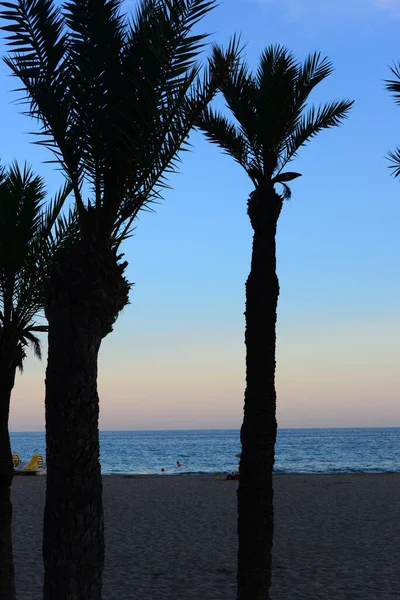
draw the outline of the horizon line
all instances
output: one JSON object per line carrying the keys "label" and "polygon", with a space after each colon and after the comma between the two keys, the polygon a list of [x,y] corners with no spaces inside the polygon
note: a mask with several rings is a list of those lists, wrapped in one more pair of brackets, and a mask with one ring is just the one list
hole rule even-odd
{"label": "horizon line", "polygon": [[[194,431],[240,431],[240,428],[178,428],[174,429],[99,429],[99,432],[106,433],[114,433],[118,432],[122,433],[133,432],[157,432]],[[353,429],[396,429],[400,428],[400,425],[388,425],[386,426],[335,426],[313,427],[278,427],[278,431],[287,430],[312,430]],[[9,433],[46,433],[46,430],[21,430],[19,431],[9,431]]]}

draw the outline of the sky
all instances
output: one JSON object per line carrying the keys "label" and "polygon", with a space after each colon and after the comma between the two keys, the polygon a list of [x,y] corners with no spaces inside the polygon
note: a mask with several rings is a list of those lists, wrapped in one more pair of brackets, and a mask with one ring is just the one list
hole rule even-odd
{"label": "sky", "polygon": [[[389,65],[400,58],[400,0],[302,0],[222,0],[219,6],[203,20],[199,29],[212,33],[210,40],[226,45],[232,33],[240,31],[249,67],[254,68],[265,45],[279,43],[289,47],[300,60],[315,49],[332,59],[336,71],[317,89],[311,99],[315,104],[343,97],[356,100],[350,116],[342,127],[324,132],[301,151],[292,167],[304,176],[292,183],[293,198],[285,203],[279,223],[277,241],[278,267],[281,289],[278,311],[277,342],[277,405],[279,427],[339,427],[400,426],[400,234],[400,182],[391,177],[385,154],[400,144],[400,113],[383,84],[390,75]],[[244,284],[249,271],[252,233],[246,212],[247,198],[253,187],[240,166],[196,133],[191,136],[192,152],[184,154],[180,173],[170,177],[171,188],[153,213],[141,213],[134,235],[123,247],[129,266],[126,276],[134,283],[129,303],[101,347],[99,365],[100,429],[170,429],[239,428],[242,420],[245,371],[244,323]],[[35,123],[22,114],[12,89],[18,86],[3,63],[0,67],[0,155],[3,163],[26,160],[46,179],[50,195],[62,184],[62,175],[46,162],[49,152],[32,144]],[[10,422],[10,431],[35,431],[44,430],[44,377],[46,360],[40,362],[30,354],[13,392]],[[135,0],[125,4],[126,11],[134,10]]]}

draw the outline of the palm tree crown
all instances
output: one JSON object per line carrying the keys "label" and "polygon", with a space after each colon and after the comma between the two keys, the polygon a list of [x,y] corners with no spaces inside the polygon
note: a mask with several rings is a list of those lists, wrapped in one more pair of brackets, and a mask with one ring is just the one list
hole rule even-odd
{"label": "palm tree crown", "polygon": [[[72,184],[83,234],[87,233],[117,242],[123,239],[138,211],[156,197],[165,183],[164,174],[176,168],[179,150],[187,138],[199,114],[217,91],[221,62],[216,67],[211,60],[203,77],[197,59],[208,35],[190,33],[193,26],[216,5],[216,0],[141,0],[133,18],[128,18],[120,12],[122,0],[73,0],[64,2],[60,8],[51,0],[17,0],[0,4],[4,7],[2,17],[10,23],[2,27],[8,32],[9,55],[4,59],[12,71],[22,82],[29,114],[42,122],[40,143],[50,148]],[[237,49],[235,40],[226,52],[223,67],[227,68],[236,55]],[[90,189],[92,197],[85,202],[83,192]]]}
{"label": "palm tree crown", "polygon": [[[8,170],[3,168],[0,172],[0,336],[1,360],[9,359],[11,369],[22,368],[27,346],[32,345],[35,354],[41,359],[41,349],[37,333],[47,331],[47,326],[36,324],[36,318],[43,309],[44,299],[44,282],[50,256],[68,229],[67,219],[59,216],[62,206],[71,189],[67,184],[44,209],[45,189],[43,179],[33,173],[26,164],[22,171],[15,162]],[[57,226],[57,218],[61,219]]]}
{"label": "palm tree crown", "polygon": [[208,107],[196,123],[210,141],[217,144],[243,167],[257,188],[268,182],[279,183],[283,186],[283,198],[290,198],[290,189],[287,183],[301,174],[282,172],[286,165],[296,156],[299,149],[322,130],[339,125],[346,116],[353,103],[352,101],[333,101],[317,108],[307,105],[309,96],[315,86],[332,73],[333,69],[331,62],[317,53],[310,54],[303,63],[298,62],[289,50],[281,46],[269,46],[262,52],[257,70],[254,74],[250,73],[248,66],[244,61],[226,77],[221,88],[227,105],[237,123],[228,120],[221,112]]}

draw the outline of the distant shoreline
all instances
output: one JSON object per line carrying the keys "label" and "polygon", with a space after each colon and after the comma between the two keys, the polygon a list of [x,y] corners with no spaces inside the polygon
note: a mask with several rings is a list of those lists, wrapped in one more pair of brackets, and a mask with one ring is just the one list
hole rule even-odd
{"label": "distant shoreline", "polygon": [[[291,477],[339,477],[344,476],[352,478],[357,477],[395,476],[400,476],[400,471],[365,472],[359,471],[361,472],[334,472],[330,473],[326,472],[317,472],[313,473],[307,472],[287,472],[283,473],[279,472],[273,472],[273,478]],[[102,474],[102,477],[118,477],[130,479],[131,478],[152,478],[173,477],[180,478],[185,476],[190,477],[195,477],[214,478],[218,475],[225,475],[225,473],[219,472],[214,473],[187,473],[139,474],[127,474],[123,473],[119,474]]]}
{"label": "distant shoreline", "polygon": [[[313,473],[307,472],[301,473],[295,472],[273,473],[273,478],[298,477],[311,477],[325,477],[329,478],[346,476],[351,478],[364,477],[391,476],[400,476],[400,471],[376,472],[363,472],[326,473]],[[120,477],[124,479],[130,479],[163,478],[161,477],[174,478],[172,477],[180,478],[185,476],[192,477],[215,478],[217,474],[224,475],[224,473],[188,473],[182,474],[172,473],[170,474],[102,474],[102,476],[107,478],[112,477]],[[225,480],[229,482],[234,480]]]}
{"label": "distant shoreline", "polygon": [[[99,429],[99,433],[123,433],[138,432],[143,433],[147,432],[151,433],[158,432],[210,432],[225,431],[229,432],[236,431],[240,431],[240,427],[236,428],[212,428],[190,429],[112,429]],[[310,427],[278,427],[278,431],[308,431],[331,430],[375,430],[396,429],[400,429],[400,425],[396,426],[354,426]],[[45,434],[45,429],[36,431],[23,430],[16,431],[10,430],[10,434]]]}
{"label": "distant shoreline", "polygon": [[[293,478],[305,478],[324,477],[328,478],[343,477],[355,478],[362,477],[400,476],[400,471],[360,472],[312,472],[273,472],[273,479],[279,479],[288,477]],[[102,473],[102,478],[131,479],[149,479],[175,478],[179,479],[185,477],[192,477],[210,479],[215,479],[217,475],[221,476],[220,481],[235,481],[225,479],[226,472],[204,473],[186,473],[145,473],[141,474],[135,473]],[[19,473],[13,476],[24,477],[28,476],[32,478],[37,476],[46,477],[47,472],[39,472],[34,474],[32,473],[25,474]]]}

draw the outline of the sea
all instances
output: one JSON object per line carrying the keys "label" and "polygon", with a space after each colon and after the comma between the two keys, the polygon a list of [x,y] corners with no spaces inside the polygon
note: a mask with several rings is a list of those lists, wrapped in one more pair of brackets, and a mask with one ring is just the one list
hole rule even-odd
{"label": "sea", "polygon": [[[167,431],[100,431],[100,461],[103,474],[173,474],[224,473],[238,470],[238,455],[241,449],[239,430],[171,430]],[[276,449],[275,473],[367,473],[400,472],[400,427],[389,428],[278,429]],[[45,434],[41,432],[10,433],[13,452],[18,452],[23,463],[27,462],[33,453],[45,453]]]}

